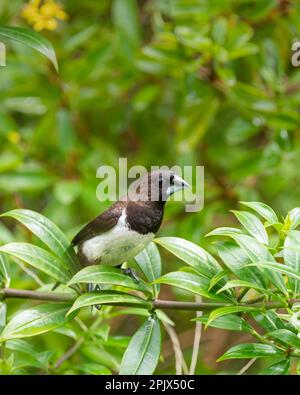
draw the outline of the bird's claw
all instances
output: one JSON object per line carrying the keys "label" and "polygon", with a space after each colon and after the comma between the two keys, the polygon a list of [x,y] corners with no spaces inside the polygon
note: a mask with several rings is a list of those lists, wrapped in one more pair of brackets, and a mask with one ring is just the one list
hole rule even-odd
{"label": "bird's claw", "polygon": [[130,268],[125,268],[127,269],[122,269],[123,273],[127,275],[137,284],[140,282],[139,278],[135,271],[134,270]]}
{"label": "bird's claw", "polygon": [[[99,284],[96,284],[94,287],[94,284],[89,283],[88,286],[88,292],[101,292],[101,288]],[[102,309],[102,305],[95,305],[91,306],[91,311],[93,311],[93,307],[94,307],[98,310],[101,310]]]}
{"label": "bird's claw", "polygon": [[100,292],[101,290],[101,288],[99,284],[93,285],[95,284],[89,283],[88,286],[88,292]]}

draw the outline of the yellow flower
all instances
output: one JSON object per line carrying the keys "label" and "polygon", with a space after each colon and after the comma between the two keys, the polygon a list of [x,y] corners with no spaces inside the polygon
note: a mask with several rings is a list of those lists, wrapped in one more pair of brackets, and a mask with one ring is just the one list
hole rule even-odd
{"label": "yellow flower", "polygon": [[54,30],[57,28],[58,24],[57,20],[65,20],[68,18],[68,14],[62,10],[61,6],[53,0],[31,0],[24,8],[22,12],[22,16],[34,29],[38,31],[46,29],[49,30]]}
{"label": "yellow flower", "polygon": [[18,132],[14,131],[10,131],[7,136],[9,141],[14,144],[18,144],[20,142],[21,138],[20,134]]}

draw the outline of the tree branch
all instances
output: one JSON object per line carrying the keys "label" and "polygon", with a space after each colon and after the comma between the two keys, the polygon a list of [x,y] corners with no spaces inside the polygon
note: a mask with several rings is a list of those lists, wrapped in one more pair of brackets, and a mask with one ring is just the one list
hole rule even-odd
{"label": "tree branch", "polygon": [[67,293],[45,292],[26,290],[22,290],[9,288],[5,288],[0,291],[0,298],[7,299],[11,298],[18,299],[26,299],[46,301],[59,302],[74,302],[76,298],[73,294]]}
{"label": "tree branch", "polygon": [[[22,290],[9,288],[0,289],[0,300],[11,299],[27,299],[44,301],[55,302],[74,302],[76,298],[73,294],[67,293],[45,292],[26,290]],[[204,312],[213,310],[217,308],[232,306],[233,304],[226,303],[204,302],[186,302],[163,300],[157,299],[152,302],[153,309],[157,309],[168,310],[168,309],[175,310],[198,311],[202,311]],[[254,303],[250,300],[244,303],[240,303],[235,306],[249,306],[268,309],[287,308],[286,304],[278,302],[258,303]],[[291,299],[287,302],[289,306],[297,302],[300,302],[300,299]],[[114,306],[121,306],[124,304],[120,303],[113,303]],[[142,305],[141,308],[145,308]]]}

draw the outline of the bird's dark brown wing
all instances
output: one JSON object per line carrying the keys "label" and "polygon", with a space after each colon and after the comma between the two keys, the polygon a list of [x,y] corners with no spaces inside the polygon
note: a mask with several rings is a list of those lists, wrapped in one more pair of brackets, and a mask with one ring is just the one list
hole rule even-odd
{"label": "bird's dark brown wing", "polygon": [[113,205],[108,209],[85,226],[74,238],[71,243],[72,245],[76,245],[84,241],[100,234],[106,232],[116,225],[119,219],[122,214],[122,212],[126,205],[126,202],[120,201]]}

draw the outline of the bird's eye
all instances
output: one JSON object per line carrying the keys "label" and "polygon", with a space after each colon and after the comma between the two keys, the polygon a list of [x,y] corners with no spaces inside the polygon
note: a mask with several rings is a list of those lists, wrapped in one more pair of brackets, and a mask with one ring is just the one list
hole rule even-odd
{"label": "bird's eye", "polygon": [[174,182],[174,177],[175,179],[174,175],[171,175],[170,178],[170,184],[172,185]]}

